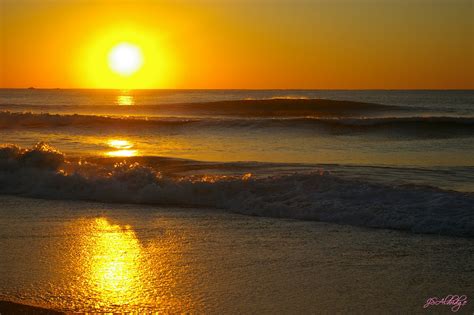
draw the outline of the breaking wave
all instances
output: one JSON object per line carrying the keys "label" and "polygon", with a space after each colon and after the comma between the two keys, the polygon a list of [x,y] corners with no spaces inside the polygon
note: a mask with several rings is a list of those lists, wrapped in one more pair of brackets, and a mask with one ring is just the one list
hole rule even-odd
{"label": "breaking wave", "polygon": [[253,128],[278,128],[301,129],[309,131],[315,130],[319,132],[340,133],[352,133],[357,132],[362,133],[399,134],[426,137],[445,137],[468,136],[474,135],[474,118],[468,117],[400,117],[366,118],[331,118],[325,117],[279,118],[256,118],[252,119],[236,118],[155,118],[149,119],[141,117],[112,117],[92,115],[71,115],[0,112],[0,129],[39,128],[93,128],[102,129],[107,128],[115,130],[171,128]]}
{"label": "breaking wave", "polygon": [[70,159],[45,143],[40,143],[31,149],[24,149],[11,145],[0,148],[0,193],[48,199],[64,199],[143,204],[211,207],[251,215],[311,220],[378,228],[400,229],[418,233],[431,233],[470,237],[474,237],[474,194],[446,190],[420,185],[390,185],[355,179],[342,178],[321,170],[308,173],[296,173],[287,175],[256,177],[249,173],[234,175],[201,174],[198,170],[199,162],[194,162],[194,172],[190,174],[172,172],[164,165],[157,167],[110,158],[80,159]]}

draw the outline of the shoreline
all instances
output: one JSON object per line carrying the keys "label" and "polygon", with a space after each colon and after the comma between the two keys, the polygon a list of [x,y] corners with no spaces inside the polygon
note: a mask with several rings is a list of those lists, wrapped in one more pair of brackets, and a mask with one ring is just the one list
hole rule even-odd
{"label": "shoreline", "polygon": [[[346,313],[383,312],[396,309],[408,313],[419,310],[435,292],[453,292],[458,295],[472,293],[472,276],[468,271],[472,248],[472,239],[413,234],[381,229],[369,229],[315,222],[252,217],[203,209],[184,210],[171,207],[158,209],[152,206],[145,206],[23,199],[17,199],[1,208],[0,216],[5,226],[4,234],[6,242],[1,243],[0,251],[10,254],[0,258],[3,267],[0,273],[4,285],[0,285],[1,298],[16,303],[2,302],[0,313],[21,315],[24,303],[40,304],[40,309],[29,308],[23,313],[54,314],[77,312],[145,312],[182,313],[193,311],[197,313],[252,313],[270,311],[275,313],[318,312]],[[366,305],[375,296],[379,297],[374,304]],[[360,286],[360,282],[370,282],[371,286]],[[100,276],[104,271],[111,272],[107,277]],[[105,246],[113,239],[113,246]],[[120,268],[111,268],[118,263]],[[445,260],[454,256],[456,260]]]}

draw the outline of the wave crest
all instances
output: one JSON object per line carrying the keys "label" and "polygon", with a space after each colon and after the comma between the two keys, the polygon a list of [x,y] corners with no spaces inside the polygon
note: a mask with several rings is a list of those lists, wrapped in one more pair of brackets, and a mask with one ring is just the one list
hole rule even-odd
{"label": "wave crest", "polygon": [[144,204],[213,207],[253,215],[312,220],[381,228],[401,229],[419,233],[432,233],[474,237],[474,194],[443,190],[419,185],[384,185],[358,179],[342,178],[327,172],[297,173],[279,176],[255,177],[248,173],[229,176],[206,174],[180,175],[136,163],[111,159],[89,160],[85,159],[69,160],[64,155],[45,144],[40,144],[31,149],[23,149],[13,146],[3,147],[0,151],[0,193],[51,199],[65,199]]}
{"label": "wave crest", "polygon": [[55,170],[64,163],[64,155],[48,144],[43,142],[39,142],[31,149],[22,149],[15,145],[8,145],[0,147],[0,161],[3,163],[8,163],[11,167],[12,163],[19,167],[32,167]]}
{"label": "wave crest", "polygon": [[149,119],[141,117],[126,117],[122,118],[88,115],[68,115],[46,114],[0,112],[0,129],[43,128],[87,128],[121,130],[151,130],[163,128],[216,128],[221,129],[238,128],[242,129],[275,128],[297,129],[309,131],[315,130],[322,133],[351,134],[355,132],[388,135],[392,134],[417,137],[447,137],[470,136],[474,135],[474,117],[393,117],[371,118],[338,118],[316,117],[290,118],[256,118],[252,119],[236,118],[229,119],[213,118],[196,118],[192,119],[174,118],[159,118]]}

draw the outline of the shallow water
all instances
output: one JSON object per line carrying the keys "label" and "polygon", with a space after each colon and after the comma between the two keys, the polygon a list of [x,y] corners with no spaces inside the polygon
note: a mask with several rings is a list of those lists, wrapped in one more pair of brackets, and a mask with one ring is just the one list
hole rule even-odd
{"label": "shallow water", "polygon": [[[192,310],[197,313],[338,313],[396,313],[425,314],[423,306],[429,297],[453,294],[467,294],[470,300],[474,287],[473,257],[474,244],[472,239],[412,234],[403,232],[359,228],[314,222],[250,217],[206,209],[140,206],[63,201],[50,201],[0,196],[0,298],[66,311],[87,312],[107,311],[112,312],[138,311],[182,312]],[[449,306],[431,306],[431,312],[451,313]],[[474,310],[471,301],[458,313],[469,314]]]}

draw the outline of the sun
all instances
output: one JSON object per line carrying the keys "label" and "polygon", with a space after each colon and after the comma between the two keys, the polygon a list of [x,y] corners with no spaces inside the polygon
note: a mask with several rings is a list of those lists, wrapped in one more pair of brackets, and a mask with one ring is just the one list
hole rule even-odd
{"label": "sun", "polygon": [[133,44],[124,42],[119,44],[118,44],[111,49],[108,56],[108,63],[110,68],[116,73],[123,76],[129,76],[138,71],[142,67],[143,63],[143,56],[140,48]]}
{"label": "sun", "polygon": [[[174,47],[167,37],[156,29],[152,29],[137,25],[125,24],[111,24],[105,28],[97,30],[77,52],[75,59],[74,67],[77,73],[77,85],[108,89],[147,89],[171,87],[175,84],[176,75],[181,67],[177,60],[177,54],[173,53]],[[118,102],[123,105],[131,105],[133,98],[125,99]]]}

